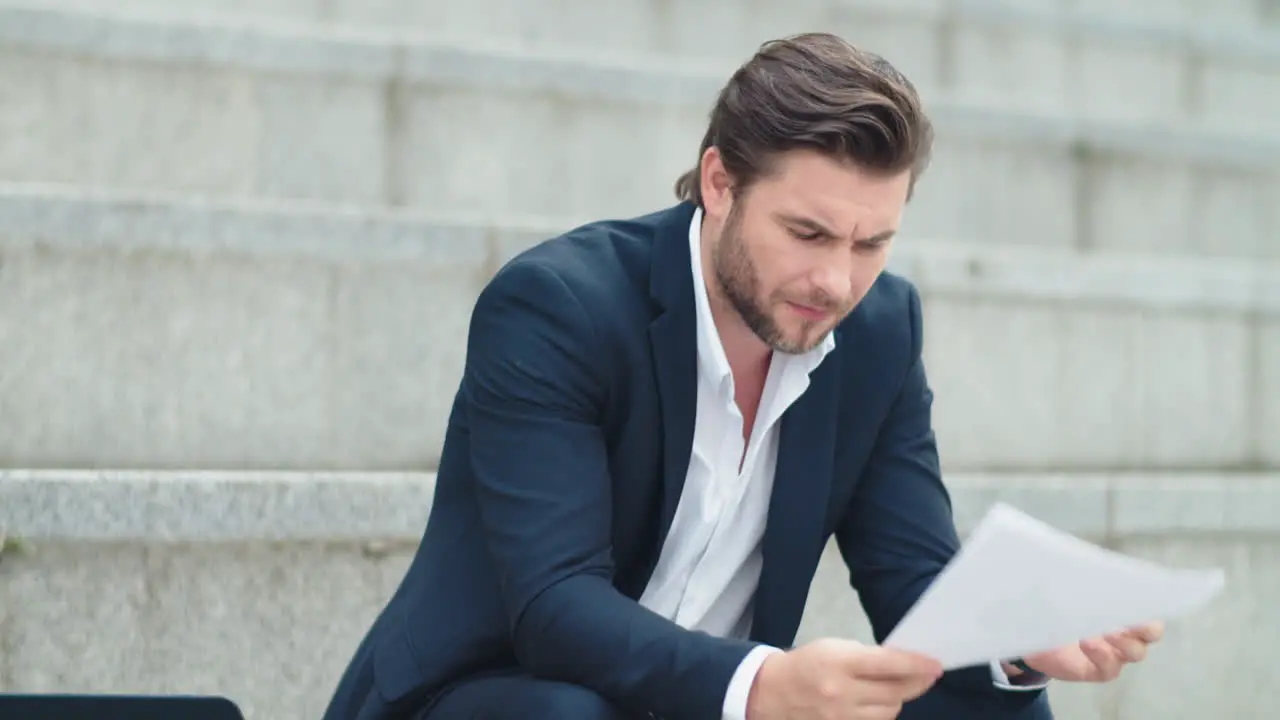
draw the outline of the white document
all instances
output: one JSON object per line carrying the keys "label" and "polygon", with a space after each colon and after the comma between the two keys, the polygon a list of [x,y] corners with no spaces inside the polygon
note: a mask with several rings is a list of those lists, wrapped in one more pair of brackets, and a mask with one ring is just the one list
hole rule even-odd
{"label": "white document", "polygon": [[1101,548],[1058,530],[1007,505],[997,504],[991,509],[953,559],[885,641],[884,645],[917,652],[937,659],[947,670],[1042,652],[1152,621],[1170,620],[1206,605],[1224,586],[1223,571],[1171,569]]}

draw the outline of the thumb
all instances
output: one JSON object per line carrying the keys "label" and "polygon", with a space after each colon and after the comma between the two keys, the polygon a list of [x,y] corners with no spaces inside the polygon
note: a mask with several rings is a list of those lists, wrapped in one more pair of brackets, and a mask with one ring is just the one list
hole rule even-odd
{"label": "thumb", "polygon": [[860,677],[883,679],[895,679],[913,677],[929,677],[935,679],[941,675],[943,671],[940,662],[933,658],[918,653],[887,647],[864,647],[851,659],[850,668],[854,674]]}

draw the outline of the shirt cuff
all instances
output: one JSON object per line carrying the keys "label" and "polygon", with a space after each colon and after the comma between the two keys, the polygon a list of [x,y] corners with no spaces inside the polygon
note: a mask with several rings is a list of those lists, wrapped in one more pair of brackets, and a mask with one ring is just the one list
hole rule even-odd
{"label": "shirt cuff", "polygon": [[752,649],[741,662],[730,680],[724,699],[722,720],[746,720],[747,705],[754,680],[765,659],[772,654],[783,651],[777,648],[765,645],[761,645]]}
{"label": "shirt cuff", "polygon": [[1003,690],[1021,692],[1040,690],[1046,688],[1049,683],[1049,678],[1041,673],[1021,675],[1013,679],[1009,678],[1005,672],[1000,661],[992,661],[990,665],[993,681],[996,687]]}

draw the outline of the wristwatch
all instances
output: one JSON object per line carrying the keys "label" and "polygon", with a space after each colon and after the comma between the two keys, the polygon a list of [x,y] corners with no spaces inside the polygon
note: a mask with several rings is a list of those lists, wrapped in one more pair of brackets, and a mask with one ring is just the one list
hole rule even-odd
{"label": "wristwatch", "polygon": [[1009,678],[1010,685],[1018,686],[1036,686],[1044,684],[1047,680],[1047,675],[1035,669],[1029,665],[1021,658],[1016,658],[1005,661],[1007,664],[1020,671],[1020,674]]}
{"label": "wristwatch", "polygon": [[1008,661],[1010,665],[1011,665],[1023,673],[1028,673],[1036,675],[1040,675],[1041,673],[1030,666],[1021,658],[1016,658]]}

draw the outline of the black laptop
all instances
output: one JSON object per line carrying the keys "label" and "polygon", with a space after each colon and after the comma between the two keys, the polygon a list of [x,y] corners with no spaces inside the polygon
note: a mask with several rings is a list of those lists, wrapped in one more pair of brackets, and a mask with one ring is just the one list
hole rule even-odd
{"label": "black laptop", "polygon": [[86,694],[31,695],[0,693],[0,720],[245,720],[237,705],[225,698],[197,696],[92,695]]}

